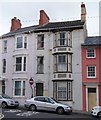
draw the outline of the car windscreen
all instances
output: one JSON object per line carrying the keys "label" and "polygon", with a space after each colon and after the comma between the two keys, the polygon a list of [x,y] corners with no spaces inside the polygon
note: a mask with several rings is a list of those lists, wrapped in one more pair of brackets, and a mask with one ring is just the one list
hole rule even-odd
{"label": "car windscreen", "polygon": [[2,94],[2,97],[7,99],[11,99],[11,97],[5,94]]}
{"label": "car windscreen", "polygon": [[57,103],[61,103],[60,102],[53,98],[50,98]]}

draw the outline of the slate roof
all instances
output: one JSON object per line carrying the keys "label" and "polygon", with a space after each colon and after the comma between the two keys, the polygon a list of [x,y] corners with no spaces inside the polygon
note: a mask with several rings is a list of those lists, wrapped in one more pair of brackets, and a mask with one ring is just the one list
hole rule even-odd
{"label": "slate roof", "polygon": [[62,30],[60,29],[64,30],[67,29],[65,30],[78,29],[82,29],[84,24],[85,23],[80,20],[74,20],[76,21],[72,21],[58,22],[51,22],[47,24],[36,29],[35,28],[35,32],[44,31],[49,31],[58,30]]}
{"label": "slate roof", "polygon": [[37,26],[38,28],[38,25],[34,25],[36,26],[31,26],[17,29],[17,30],[12,31],[6,34],[2,35],[2,38],[7,37],[8,37],[19,34],[24,33],[32,32]]}
{"label": "slate roof", "polygon": [[97,45],[101,45],[101,36],[94,36],[90,37],[87,37],[85,40],[84,44],[81,45],[83,46],[90,46]]}
{"label": "slate roof", "polygon": [[74,20],[76,21],[71,21],[57,22],[50,22],[42,26],[36,25],[31,26],[17,29],[18,30],[12,31],[10,32],[1,36],[3,38],[13,36],[19,34],[31,32],[45,32],[57,30],[68,30],[79,29],[83,29],[84,22],[83,22],[80,20]]}

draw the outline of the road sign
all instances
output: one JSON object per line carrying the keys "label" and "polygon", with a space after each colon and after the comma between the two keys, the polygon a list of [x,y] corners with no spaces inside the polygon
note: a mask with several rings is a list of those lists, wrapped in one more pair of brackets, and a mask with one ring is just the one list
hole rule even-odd
{"label": "road sign", "polygon": [[32,85],[33,85],[34,81],[31,77],[29,80],[29,84]]}

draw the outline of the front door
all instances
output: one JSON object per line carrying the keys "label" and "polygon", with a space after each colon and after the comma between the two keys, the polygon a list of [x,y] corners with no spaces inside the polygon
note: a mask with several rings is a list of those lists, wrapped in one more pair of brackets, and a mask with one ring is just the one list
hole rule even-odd
{"label": "front door", "polygon": [[97,105],[97,101],[96,88],[88,88],[88,111],[91,111],[92,108]]}
{"label": "front door", "polygon": [[43,96],[43,83],[36,83],[36,96]]}

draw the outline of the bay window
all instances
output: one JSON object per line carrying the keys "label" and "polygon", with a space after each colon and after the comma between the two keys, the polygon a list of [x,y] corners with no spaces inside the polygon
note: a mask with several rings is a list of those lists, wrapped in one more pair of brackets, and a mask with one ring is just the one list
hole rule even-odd
{"label": "bay window", "polygon": [[63,81],[53,81],[53,97],[57,100],[66,100],[71,101],[72,99],[72,81],[65,81],[61,80]]}
{"label": "bay window", "polygon": [[54,34],[54,47],[61,46],[65,46],[63,47],[67,46],[72,47],[72,35],[70,31],[66,32],[68,31],[64,31],[62,32],[58,32]]}
{"label": "bay window", "polygon": [[58,55],[54,55],[54,60],[53,58],[54,62],[53,60],[54,64],[54,72],[72,72],[72,55],[70,54],[56,54]]}

